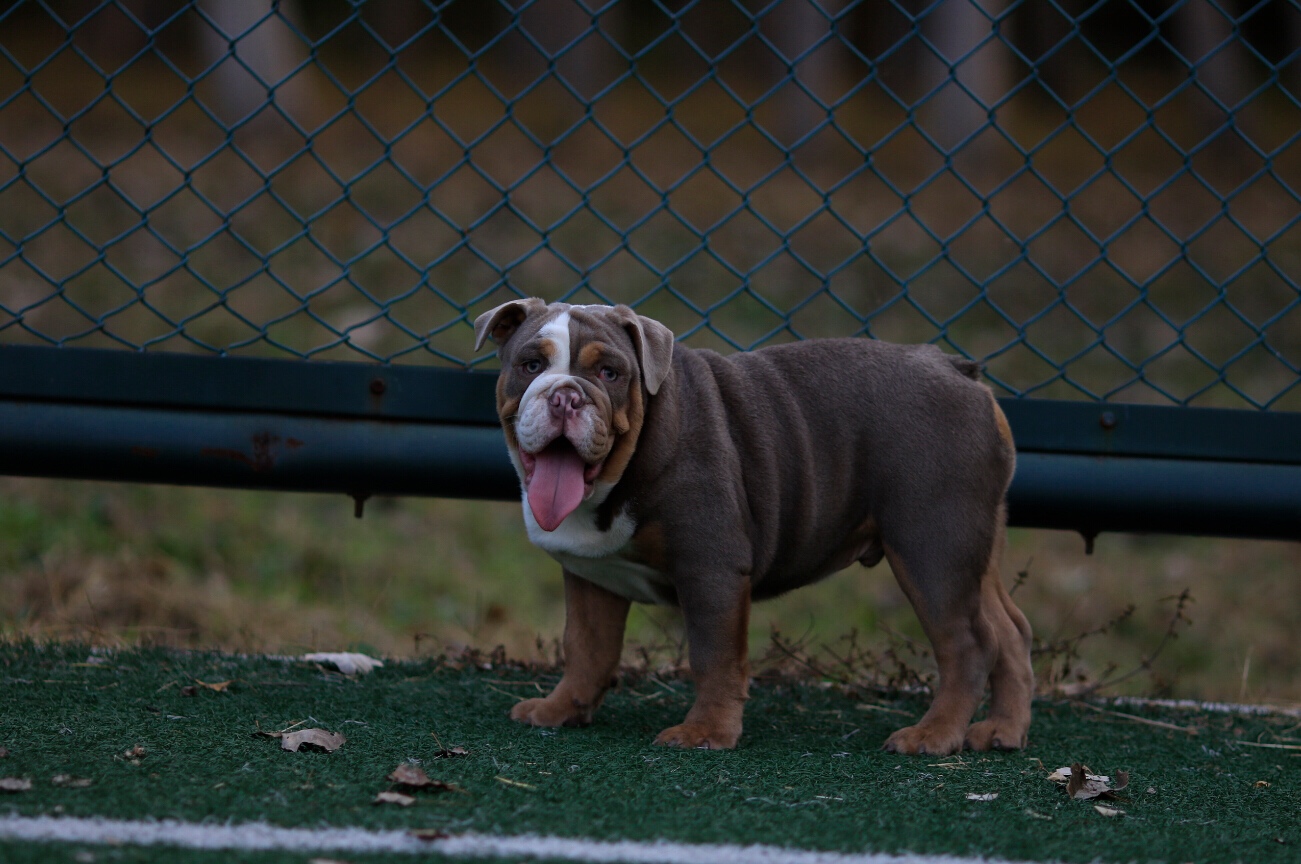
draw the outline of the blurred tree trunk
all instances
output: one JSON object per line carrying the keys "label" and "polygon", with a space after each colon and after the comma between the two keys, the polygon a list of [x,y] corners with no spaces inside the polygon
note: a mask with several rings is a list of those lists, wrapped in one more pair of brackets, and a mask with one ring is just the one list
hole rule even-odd
{"label": "blurred tree trunk", "polygon": [[[212,69],[208,76],[216,103],[210,106],[227,127],[262,115],[264,107],[274,104],[301,124],[305,123],[310,106],[310,93],[303,75],[294,76],[294,70],[308,57],[307,47],[298,35],[302,28],[295,3],[283,0],[201,0],[199,6],[209,20],[199,24],[199,42],[207,67]],[[282,124],[262,124],[279,129]]]}
{"label": "blurred tree trunk", "polygon": [[1249,75],[1236,17],[1228,0],[1186,0],[1175,15],[1175,34],[1179,50],[1189,66],[1189,75],[1194,77],[1201,91],[1194,100],[1194,119],[1205,136],[1216,137],[1236,105],[1246,96],[1250,89]]}
{"label": "blurred tree trunk", "polygon": [[793,79],[780,90],[778,96],[779,129],[775,130],[782,141],[789,145],[805,137],[827,121],[829,114],[828,106],[837,96],[836,50],[840,44],[837,38],[827,39],[833,28],[833,7],[845,4],[814,0],[781,0],[763,21],[763,30],[777,52],[774,61],[777,73],[783,77],[790,73]]}
{"label": "blurred tree trunk", "polygon": [[[945,150],[953,151],[964,140],[990,122],[991,107],[1008,92],[1012,83],[1011,54],[1000,38],[995,24],[1005,5],[1005,0],[949,0],[931,11],[923,23],[929,39],[951,71],[949,80],[924,106],[924,126]],[[965,153],[988,148],[978,139],[965,145]]]}
{"label": "blurred tree trunk", "polygon": [[524,11],[519,26],[536,40],[553,60],[558,74],[587,101],[613,82],[626,69],[626,64],[607,40],[606,34],[617,43],[626,25],[626,3],[611,3],[607,0],[537,0]]}

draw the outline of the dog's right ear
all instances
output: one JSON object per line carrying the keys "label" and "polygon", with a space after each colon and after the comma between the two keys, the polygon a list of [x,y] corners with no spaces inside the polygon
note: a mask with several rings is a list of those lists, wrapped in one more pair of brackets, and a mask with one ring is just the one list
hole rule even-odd
{"label": "dog's right ear", "polygon": [[506,302],[478,316],[474,323],[475,335],[474,351],[479,351],[486,339],[491,339],[496,345],[501,346],[513,335],[528,316],[545,308],[545,301],[538,298],[527,298]]}

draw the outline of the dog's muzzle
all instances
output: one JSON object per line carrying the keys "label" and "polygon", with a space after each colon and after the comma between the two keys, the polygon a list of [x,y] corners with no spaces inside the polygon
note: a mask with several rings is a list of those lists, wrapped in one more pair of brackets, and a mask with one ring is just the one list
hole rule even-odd
{"label": "dog's muzzle", "polygon": [[545,394],[537,394],[521,412],[516,431],[520,447],[520,458],[529,506],[539,526],[546,531],[553,531],[592,493],[595,480],[604,464],[604,455],[594,452],[597,441],[605,438],[597,409],[576,387],[561,384]]}

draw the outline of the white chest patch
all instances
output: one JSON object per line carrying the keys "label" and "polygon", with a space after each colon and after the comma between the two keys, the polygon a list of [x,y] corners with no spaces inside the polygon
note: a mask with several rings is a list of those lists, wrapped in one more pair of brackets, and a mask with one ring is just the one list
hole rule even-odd
{"label": "white chest patch", "polygon": [[567,517],[554,532],[543,531],[534,518],[525,494],[522,507],[527,532],[531,541],[549,554],[567,570],[616,594],[641,603],[665,604],[671,593],[671,584],[665,575],[654,569],[624,557],[636,528],[636,522],[624,510],[616,515],[607,531],[601,532],[596,526],[596,510],[608,495],[612,486],[598,483],[592,496]]}

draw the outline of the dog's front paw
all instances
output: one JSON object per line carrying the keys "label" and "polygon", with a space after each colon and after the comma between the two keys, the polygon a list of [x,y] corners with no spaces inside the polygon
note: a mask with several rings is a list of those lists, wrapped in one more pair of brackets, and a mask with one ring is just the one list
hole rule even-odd
{"label": "dog's front paw", "polygon": [[719,725],[696,722],[687,722],[664,730],[656,738],[653,744],[688,749],[731,749],[735,747],[742,731],[739,726],[734,729]]}
{"label": "dog's front paw", "polygon": [[947,755],[959,752],[963,745],[962,730],[945,729],[934,724],[926,725],[919,724],[897,730],[887,740],[883,746],[884,751],[912,755]]}
{"label": "dog's front paw", "polygon": [[967,748],[975,751],[998,750],[1015,750],[1024,748],[1027,743],[1026,723],[1017,723],[1010,721],[991,718],[972,724],[967,730],[964,743]]}
{"label": "dog's front paw", "polygon": [[590,725],[592,718],[592,711],[590,707],[569,699],[553,694],[545,698],[535,698],[522,701],[513,707],[510,714],[511,720],[539,727],[556,727],[565,726],[574,727]]}

